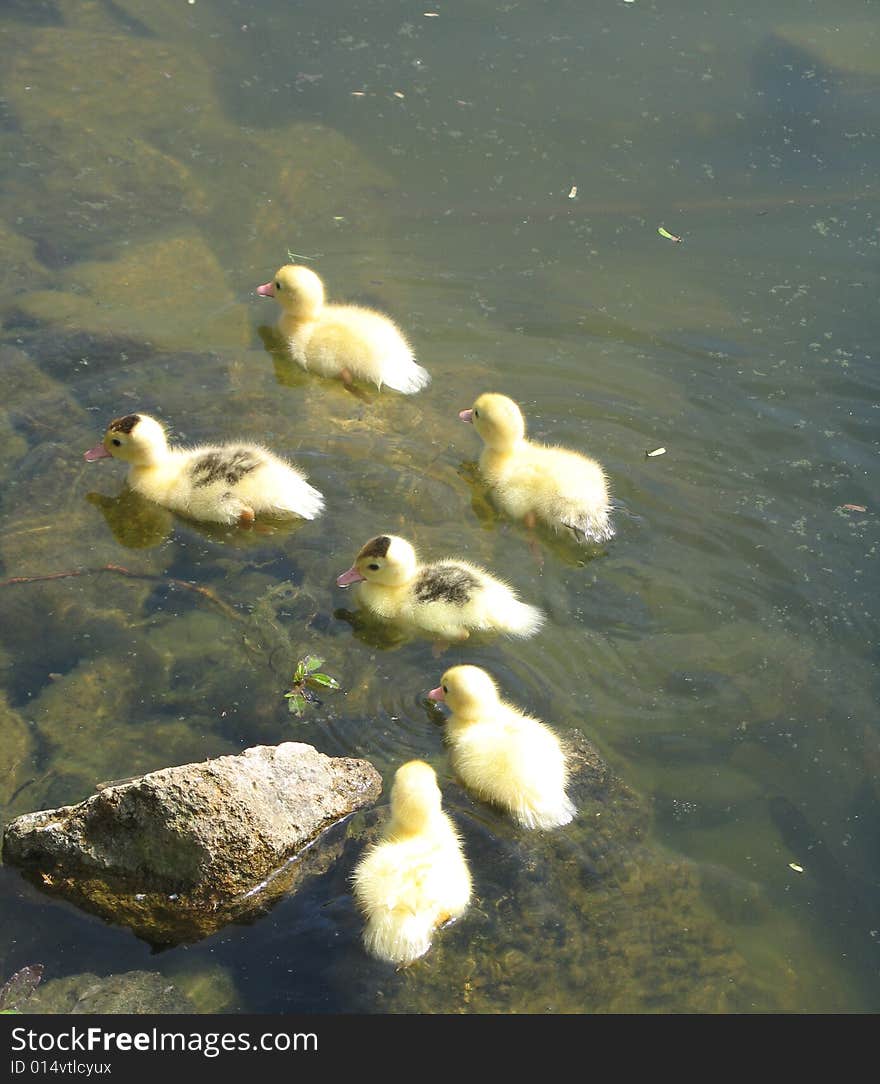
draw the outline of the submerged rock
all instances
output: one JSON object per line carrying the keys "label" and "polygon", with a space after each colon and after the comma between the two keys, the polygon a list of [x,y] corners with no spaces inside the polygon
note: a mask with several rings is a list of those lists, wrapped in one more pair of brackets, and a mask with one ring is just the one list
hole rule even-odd
{"label": "submerged rock", "polygon": [[0,744],[0,816],[5,816],[9,805],[28,780],[33,771],[35,744],[33,730],[19,713],[9,705],[5,692],[0,692],[0,733],[2,737]]}
{"label": "submerged rock", "polygon": [[[466,915],[443,931],[429,955],[392,975],[387,965],[340,956],[324,970],[343,999],[344,1011],[361,1011],[375,1002],[375,989],[381,989],[383,1013],[505,1013],[662,1012],[723,1013],[748,1011],[756,1003],[790,1011],[805,994],[785,968],[785,948],[780,946],[774,990],[764,989],[737,938],[737,921],[752,927],[755,913],[719,918],[708,897],[699,866],[664,849],[653,836],[651,808],[625,784],[586,737],[574,730],[565,735],[572,773],[569,792],[579,812],[573,824],[547,833],[517,830],[506,817],[482,810],[477,818],[467,812],[471,800],[447,784],[443,796],[462,834],[477,893]],[[352,844],[351,862],[359,853]]]}
{"label": "submerged rock", "polygon": [[23,1014],[177,1014],[197,1012],[194,1003],[166,977],[156,972],[134,971],[103,977],[90,973],[68,976],[46,982],[18,1010]]}
{"label": "submerged rock", "polygon": [[82,262],[57,276],[56,289],[33,292],[19,299],[21,310],[30,316],[72,330],[104,335],[129,335],[159,346],[193,348],[203,338],[212,348],[221,345],[240,347],[248,343],[251,333],[246,311],[225,286],[225,276],[216,258],[203,239],[193,231],[127,248],[117,259]]}
{"label": "submerged rock", "polygon": [[2,857],[45,888],[114,923],[126,925],[151,944],[170,944],[196,940],[235,920],[246,920],[289,892],[312,865],[327,865],[326,847],[310,847],[326,829],[351,812],[375,801],[382,789],[381,776],[368,762],[349,758],[329,758],[307,745],[290,742],[275,746],[258,746],[233,756],[166,769],[104,789],[78,805],[23,815],[5,828]]}
{"label": "submerged rock", "polygon": [[0,244],[4,253],[4,258],[0,271],[0,297],[5,297],[27,287],[31,287],[45,283],[49,277],[49,272],[40,265],[35,255],[33,242],[13,229],[5,222],[0,219]]}
{"label": "submerged rock", "polygon": [[795,23],[783,24],[775,28],[775,34],[778,39],[814,55],[821,63],[844,73],[862,76],[880,76],[880,53],[878,49],[877,24],[875,19],[854,18],[842,21],[835,17],[834,21],[812,22],[800,19]]}

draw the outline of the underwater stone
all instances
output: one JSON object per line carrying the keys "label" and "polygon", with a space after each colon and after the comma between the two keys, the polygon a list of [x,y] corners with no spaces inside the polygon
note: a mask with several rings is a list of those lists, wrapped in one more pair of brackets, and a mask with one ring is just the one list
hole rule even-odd
{"label": "underwater stone", "polygon": [[[211,347],[247,345],[251,334],[246,310],[225,286],[225,274],[204,240],[192,230],[179,235],[126,248],[117,259],[82,262],[57,277],[58,289],[31,293],[20,299],[21,310],[31,316],[58,325],[63,329],[142,338],[156,346],[191,349],[204,337]],[[200,268],[195,279],[192,268]]]}
{"label": "underwater stone", "polygon": [[18,712],[8,704],[5,693],[0,692],[0,734],[2,738],[0,745],[0,817],[5,819],[8,811],[7,807],[32,773],[35,744],[32,729]]}
{"label": "underwater stone", "polygon": [[46,284],[50,277],[50,272],[40,264],[35,255],[33,242],[12,229],[4,222],[0,220],[0,247],[5,255],[0,270],[0,298],[5,306],[6,298],[20,292],[23,288]]}
{"label": "underwater stone", "polygon": [[781,41],[812,54],[820,63],[844,73],[862,76],[880,76],[880,54],[877,47],[877,24],[875,19],[857,18],[846,20],[835,17],[833,21],[811,22],[800,18],[797,23],[784,24],[775,28],[774,34]]}
{"label": "underwater stone", "polygon": [[3,862],[19,867],[35,884],[115,923],[129,926],[135,934],[154,945],[196,940],[232,921],[250,918],[290,891],[305,873],[327,861],[322,833],[350,813],[375,801],[381,792],[382,778],[369,762],[348,758],[331,758],[302,743],[287,742],[277,746],[256,746],[240,754],[166,769],[100,791],[78,805],[23,815],[6,827],[3,839]]}
{"label": "underwater stone", "polygon": [[176,1014],[196,1012],[195,1005],[167,977],[155,972],[134,971],[101,977],[89,972],[51,980],[40,985],[32,996],[22,1003],[18,1011],[22,1014]]}

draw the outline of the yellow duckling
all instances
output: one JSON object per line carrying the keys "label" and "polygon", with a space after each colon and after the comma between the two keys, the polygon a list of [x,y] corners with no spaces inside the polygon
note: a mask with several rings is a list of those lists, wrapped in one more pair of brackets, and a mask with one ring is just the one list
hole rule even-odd
{"label": "yellow duckling", "polygon": [[530,528],[539,520],[556,530],[566,526],[580,539],[595,542],[605,542],[615,534],[610,520],[607,481],[602,467],[594,460],[571,450],[534,443],[525,439],[525,423],[519,406],[508,397],[494,393],[483,393],[471,408],[460,412],[459,419],[473,424],[485,445],[479,461],[481,471],[489,484],[499,507],[514,519],[523,519]]}
{"label": "yellow duckling", "polygon": [[313,519],[323,510],[323,495],[307,483],[304,475],[289,463],[257,444],[231,443],[219,446],[203,445],[192,448],[169,447],[163,425],[153,418],[143,413],[124,416],[111,422],[101,443],[83,454],[88,462],[111,456],[129,462],[128,483],[131,489],[160,505],[196,520],[247,526],[261,513]]}
{"label": "yellow duckling", "polygon": [[501,699],[495,682],[487,672],[476,666],[460,665],[446,670],[439,687],[427,693],[430,699],[447,703],[452,713],[445,724],[452,766],[464,784],[479,798],[505,808],[523,827],[547,829],[563,825],[571,821],[576,811],[566,794],[567,770],[565,754],[555,733],[542,722],[525,714]]}
{"label": "yellow duckling", "polygon": [[323,282],[315,272],[301,265],[286,265],[279,269],[273,280],[256,288],[257,295],[275,298],[283,308],[278,327],[288,340],[293,359],[303,368],[326,377],[340,377],[348,384],[355,380],[373,383],[380,389],[384,385],[406,394],[416,393],[430,382],[430,374],[415,362],[412,349],[400,330],[387,316],[361,306],[326,304]]}
{"label": "yellow duckling", "polygon": [[425,954],[430,947],[434,929],[464,913],[471,895],[471,879],[456,829],[441,808],[441,795],[433,768],[420,760],[412,760],[397,769],[391,795],[391,817],[380,840],[362,857],[353,874],[353,896],[365,916],[364,944],[371,955],[403,967]]}
{"label": "yellow duckling", "polygon": [[411,543],[397,536],[382,535],[369,540],[359,551],[351,568],[337,577],[337,586],[342,587],[358,584],[359,600],[367,609],[379,617],[417,628],[446,639],[467,639],[473,629],[504,632],[526,638],[539,630],[545,618],[541,611],[520,601],[508,585],[496,579],[480,567],[458,559],[445,559],[422,566]]}

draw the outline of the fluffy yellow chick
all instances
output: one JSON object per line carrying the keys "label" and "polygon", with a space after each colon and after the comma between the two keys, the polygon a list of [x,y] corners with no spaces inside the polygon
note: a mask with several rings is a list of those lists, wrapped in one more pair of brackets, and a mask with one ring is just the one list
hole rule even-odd
{"label": "fluffy yellow chick", "polygon": [[259,513],[314,519],[324,508],[323,495],[307,483],[305,476],[290,463],[257,444],[231,443],[217,446],[203,445],[192,448],[169,447],[163,425],[145,413],[126,415],[111,422],[101,443],[83,454],[88,462],[112,456],[129,463],[128,482],[130,488],[158,504],[196,520],[228,524],[250,525]]}
{"label": "fluffy yellow chick", "polygon": [[325,303],[324,283],[315,272],[301,265],[286,265],[279,269],[273,280],[257,288],[257,295],[276,298],[283,310],[277,325],[288,342],[293,359],[303,368],[326,377],[340,377],[347,383],[357,380],[374,384],[380,389],[384,385],[408,395],[423,389],[431,380],[429,373],[415,362],[412,349],[403,334],[390,318],[365,307]]}
{"label": "fluffy yellow chick", "polygon": [[542,611],[520,601],[508,585],[496,579],[480,567],[458,559],[446,559],[422,565],[409,541],[396,536],[382,535],[369,540],[359,551],[351,568],[337,577],[337,585],[344,588],[357,583],[359,600],[367,610],[384,619],[413,627],[449,640],[464,640],[475,630],[503,632],[520,637],[532,636],[544,622]]}
{"label": "fluffy yellow chick", "polygon": [[556,530],[562,527],[570,528],[579,540],[602,542],[609,540],[614,533],[610,518],[608,487],[602,467],[594,460],[574,451],[530,442],[525,437],[525,423],[519,406],[508,397],[494,393],[483,393],[470,408],[459,413],[461,420],[472,423],[485,445],[479,461],[480,468],[499,507],[514,519],[523,519],[529,527],[539,521]]}
{"label": "fluffy yellow chick", "polygon": [[549,829],[569,823],[577,812],[566,795],[567,771],[565,754],[555,733],[542,722],[525,714],[501,699],[495,682],[487,672],[476,666],[460,665],[446,671],[439,687],[428,692],[429,699],[445,702],[452,712],[445,725],[452,766],[466,787],[481,799],[501,806],[526,828]]}
{"label": "fluffy yellow chick", "polygon": [[459,837],[449,817],[441,809],[441,795],[433,768],[417,759],[402,765],[396,772],[391,795],[391,817],[380,840],[364,855],[353,873],[353,896],[365,916],[364,943],[370,954],[403,967],[425,954],[430,947],[434,929],[464,913],[471,895],[471,880]]}

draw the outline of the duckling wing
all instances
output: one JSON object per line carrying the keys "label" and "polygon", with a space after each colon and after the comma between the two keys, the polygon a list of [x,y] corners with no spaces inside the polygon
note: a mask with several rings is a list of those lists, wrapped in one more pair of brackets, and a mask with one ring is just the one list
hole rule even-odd
{"label": "duckling wing", "polygon": [[194,451],[189,461],[188,472],[194,488],[207,488],[217,484],[233,486],[261,466],[264,461],[258,450],[243,446],[231,445],[227,447],[207,448]]}
{"label": "duckling wing", "polygon": [[505,808],[522,824],[531,828],[554,827],[571,821],[575,811],[565,793],[567,774],[564,756],[555,735],[540,721],[521,714],[505,705],[496,718],[465,728],[455,740],[453,759],[455,767],[465,784],[480,796]]}
{"label": "duckling wing", "polygon": [[320,319],[311,332],[305,347],[305,359],[308,368],[325,375],[338,375],[344,367],[357,379],[375,384],[380,388],[384,385],[406,394],[412,394],[430,383],[430,374],[415,362],[411,347],[395,323],[383,314],[357,306],[333,306],[326,307]]}
{"label": "duckling wing", "polygon": [[515,471],[511,471],[507,486],[523,504],[523,511],[531,509],[546,522],[555,527],[565,526],[593,541],[606,541],[614,535],[609,516],[607,481],[601,466],[594,460],[568,449],[529,444],[516,459]]}
{"label": "duckling wing", "polygon": [[225,506],[244,504],[256,513],[290,514],[313,520],[323,509],[324,499],[320,492],[308,484],[303,474],[286,461],[258,445],[229,445],[217,448],[198,450],[191,458],[188,470],[195,499],[214,500]]}
{"label": "duckling wing", "polygon": [[413,587],[413,594],[415,601],[423,605],[438,602],[456,606],[463,606],[470,602],[482,585],[483,581],[476,571],[463,564],[452,561],[441,561],[422,567]]}

